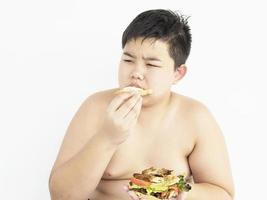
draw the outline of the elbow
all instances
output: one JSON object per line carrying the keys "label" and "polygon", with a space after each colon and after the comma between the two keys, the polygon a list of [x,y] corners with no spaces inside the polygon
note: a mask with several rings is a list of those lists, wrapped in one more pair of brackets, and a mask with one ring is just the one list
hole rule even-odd
{"label": "elbow", "polygon": [[51,200],[72,200],[72,199],[74,200],[75,198],[72,198],[70,194],[61,187],[60,186],[61,184],[57,182],[57,181],[54,177],[50,176],[49,181],[49,188],[50,196]]}
{"label": "elbow", "polygon": [[49,188],[50,196],[51,200],[62,200],[66,199],[61,193],[55,182],[55,181],[50,174],[49,183]]}
{"label": "elbow", "polygon": [[232,194],[227,193],[227,200],[234,200],[234,195]]}
{"label": "elbow", "polygon": [[230,192],[232,193],[228,192],[229,198],[229,200],[234,200],[235,195],[234,191]]}
{"label": "elbow", "polygon": [[224,190],[227,197],[226,199],[229,200],[234,200],[234,198],[235,194],[234,189],[228,190],[221,188]]}
{"label": "elbow", "polygon": [[50,177],[49,180],[49,188],[50,196],[51,200],[81,200],[88,199],[88,191],[84,191],[80,188],[81,189],[74,188],[70,189],[69,187],[64,186],[62,182],[58,181],[55,177]]}
{"label": "elbow", "polygon": [[226,196],[227,194],[227,198],[225,199],[230,200],[234,200],[234,195],[230,194],[227,192]]}
{"label": "elbow", "polygon": [[234,200],[235,196],[235,189],[233,184],[232,187],[228,190],[227,191],[228,196],[229,194],[229,200]]}
{"label": "elbow", "polygon": [[70,193],[69,192],[65,192],[61,189],[63,188],[59,188],[54,185],[50,183],[49,185],[49,189],[50,195],[51,200],[76,200],[80,198],[75,197]]}
{"label": "elbow", "polygon": [[220,193],[221,198],[225,200],[233,200],[235,195],[234,187],[224,187],[217,185],[213,184],[213,186],[218,187],[216,188],[220,190],[216,190]]}

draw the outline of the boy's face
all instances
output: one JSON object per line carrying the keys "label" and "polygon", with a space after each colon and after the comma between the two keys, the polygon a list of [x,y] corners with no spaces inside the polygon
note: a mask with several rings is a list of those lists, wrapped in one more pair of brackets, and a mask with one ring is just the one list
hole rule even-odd
{"label": "boy's face", "polygon": [[162,41],[158,40],[151,39],[147,39],[142,42],[142,38],[137,38],[136,40],[132,40],[127,42],[123,50],[123,53],[120,61],[118,79],[119,77],[119,86],[122,88],[133,84],[145,89],[152,89],[153,94],[144,98],[143,102],[144,104],[144,100],[152,99],[157,100],[170,92],[171,86],[179,79],[183,76],[178,70],[174,71],[174,60],[169,56],[168,49],[168,44]]}

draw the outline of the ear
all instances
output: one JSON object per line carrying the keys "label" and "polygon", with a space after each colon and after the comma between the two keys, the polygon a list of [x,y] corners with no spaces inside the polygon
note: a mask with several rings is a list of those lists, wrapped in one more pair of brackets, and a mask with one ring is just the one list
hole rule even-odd
{"label": "ear", "polygon": [[180,65],[177,69],[176,69],[174,73],[174,77],[173,84],[175,84],[184,77],[187,71],[187,68],[185,64]]}

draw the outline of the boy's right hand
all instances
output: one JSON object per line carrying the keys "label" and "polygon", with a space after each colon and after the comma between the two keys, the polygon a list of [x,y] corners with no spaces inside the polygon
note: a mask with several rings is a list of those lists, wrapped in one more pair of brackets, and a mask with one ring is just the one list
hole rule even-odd
{"label": "boy's right hand", "polygon": [[136,92],[129,93],[127,92],[116,95],[115,97],[114,97],[108,106],[106,112],[103,124],[102,123],[101,131],[112,143],[117,145],[122,143],[123,142],[127,139],[136,123],[141,110],[142,104],[142,97]]}
{"label": "boy's right hand", "polygon": [[[126,185],[124,185],[123,189],[128,193],[129,197],[133,200],[146,200],[147,198],[146,199],[145,194],[143,197],[139,197],[132,191],[130,191],[128,186]],[[187,192],[182,192],[175,198],[167,199],[163,199],[166,200],[186,200],[187,194]],[[149,199],[151,199],[150,197]]]}

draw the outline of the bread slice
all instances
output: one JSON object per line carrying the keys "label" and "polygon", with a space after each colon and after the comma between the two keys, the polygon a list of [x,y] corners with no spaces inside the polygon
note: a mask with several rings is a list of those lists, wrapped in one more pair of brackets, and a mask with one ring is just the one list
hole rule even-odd
{"label": "bread slice", "polygon": [[150,200],[162,200],[151,195],[146,195],[136,191],[133,192],[141,199]]}
{"label": "bread slice", "polygon": [[128,87],[126,87],[115,92],[117,94],[125,92],[129,92],[134,91],[138,92],[141,96],[144,96],[152,94],[152,90],[151,89],[143,90],[145,89],[130,86]]}

